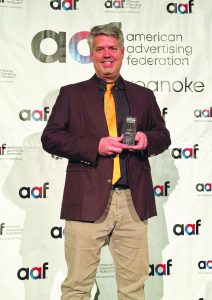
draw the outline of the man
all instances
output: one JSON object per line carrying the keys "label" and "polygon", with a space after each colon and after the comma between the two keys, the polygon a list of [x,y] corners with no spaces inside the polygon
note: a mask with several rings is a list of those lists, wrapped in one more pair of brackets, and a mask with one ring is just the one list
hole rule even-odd
{"label": "man", "polygon": [[[124,55],[123,34],[119,27],[111,23],[92,28],[88,40],[95,71],[95,75],[90,80],[66,86],[62,88],[42,136],[43,148],[49,153],[69,158],[62,205],[61,218],[66,220],[65,225],[65,252],[68,269],[68,274],[62,285],[62,300],[89,300],[99,260],[101,247],[108,241],[114,261],[119,300],[144,300],[144,282],[148,276],[147,219],[156,215],[155,203],[148,156],[160,154],[170,145],[170,137],[152,91],[124,80],[120,75],[120,70]],[[135,137],[135,145],[131,146],[123,143],[123,131],[125,121],[128,116],[135,117],[137,122],[137,131]]]}

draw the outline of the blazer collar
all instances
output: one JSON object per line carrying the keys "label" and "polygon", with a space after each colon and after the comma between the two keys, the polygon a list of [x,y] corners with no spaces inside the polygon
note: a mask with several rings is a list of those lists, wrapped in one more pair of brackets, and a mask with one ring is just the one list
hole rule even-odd
{"label": "blazer collar", "polygon": [[101,102],[97,82],[94,75],[92,78],[84,82],[83,91],[83,95],[85,106],[92,122],[97,132],[97,135],[101,137],[107,136],[109,135],[103,106]]}

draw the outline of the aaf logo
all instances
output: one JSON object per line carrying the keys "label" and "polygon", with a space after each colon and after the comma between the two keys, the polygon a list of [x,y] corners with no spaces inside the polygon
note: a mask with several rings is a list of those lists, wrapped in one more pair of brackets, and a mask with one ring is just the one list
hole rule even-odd
{"label": "aaf logo", "polygon": [[192,8],[192,7],[194,4],[194,0],[189,0],[189,2],[187,3],[183,3],[185,4],[181,3],[180,4],[174,3],[169,3],[166,8],[167,8],[167,11],[172,14],[178,14],[176,13],[185,14],[189,14],[193,13]]}
{"label": "aaf logo", "polygon": [[64,233],[64,229],[62,227],[58,227],[56,226],[52,228],[51,231],[51,236],[55,239],[59,239],[63,238]]}
{"label": "aaf logo", "polygon": [[154,194],[156,197],[167,196],[168,196],[168,190],[170,187],[170,181],[167,181],[163,184],[165,185],[156,185],[154,188]]}
{"label": "aaf logo", "polygon": [[184,158],[186,159],[191,158],[196,159],[197,157],[197,151],[199,150],[198,145],[199,144],[196,144],[192,147],[194,148],[173,148],[171,152],[172,157],[175,159],[179,159]]}
{"label": "aaf logo", "polygon": [[125,0],[109,0],[105,2],[105,7],[108,8],[124,8],[124,4]]}
{"label": "aaf logo", "polygon": [[30,188],[32,187],[21,187],[19,191],[19,196],[24,199],[31,198],[31,197],[35,199],[42,198],[47,198],[47,190],[49,190],[49,182],[46,182],[42,185],[44,186],[37,186]]}
{"label": "aaf logo", "polygon": [[197,191],[200,192],[211,192],[212,190],[212,183],[197,183],[196,188]]}
{"label": "aaf logo", "polygon": [[49,111],[49,107],[44,107],[44,109],[42,110],[30,110],[24,109],[19,112],[19,118],[23,121],[47,121],[48,119]]}
{"label": "aaf logo", "polygon": [[201,220],[199,219],[195,222],[197,223],[189,224],[178,224],[174,225],[173,230],[174,234],[178,236],[187,235],[199,235],[199,229],[201,226]]}
{"label": "aaf logo", "polygon": [[[50,30],[45,30],[37,33],[33,38],[31,44],[31,49],[33,54],[37,60],[43,63],[52,63],[57,61],[60,63],[65,63],[66,61],[66,33],[64,32],[60,32],[58,33],[54,31]],[[69,42],[69,52],[72,58],[79,63],[86,64],[90,63],[91,60],[90,53],[87,57],[79,53],[78,46],[79,42],[86,39],[90,32],[86,31],[80,31],[82,32],[78,32],[72,36]],[[55,41],[57,46],[55,53],[50,54],[46,54],[41,51],[41,44],[43,40],[47,39],[47,38],[51,39]]]}
{"label": "aaf logo", "polygon": [[1,145],[0,148],[0,155],[5,155],[6,145],[5,143]]}
{"label": "aaf logo", "polygon": [[62,9],[67,11],[68,10],[76,10],[77,8],[77,2],[79,2],[79,0],[52,0],[51,2],[50,0],[50,5],[52,9],[57,10],[62,10]]}
{"label": "aaf logo", "polygon": [[161,112],[162,117],[165,119],[165,117],[168,113],[168,108],[166,107],[164,107]]}
{"label": "aaf logo", "polygon": [[194,112],[194,116],[198,119],[205,119],[212,118],[212,107],[211,107],[207,109],[201,109],[203,110],[199,109],[195,109]]}
{"label": "aaf logo", "polygon": [[19,269],[17,273],[17,275],[18,279],[23,280],[27,280],[31,279],[35,280],[42,279],[46,279],[47,272],[48,268],[48,262],[45,262],[42,267],[34,267],[30,269],[31,268],[24,268],[24,267]]}
{"label": "aaf logo", "polygon": [[149,267],[149,276],[169,276],[171,274],[172,260],[173,259],[169,259],[166,264],[156,264],[158,265],[150,264]]}
{"label": "aaf logo", "polygon": [[0,235],[3,235],[3,232],[5,227],[5,223],[1,223],[0,226]]}
{"label": "aaf logo", "polygon": [[200,270],[212,270],[212,260],[204,261],[206,260],[201,260],[200,262],[199,260],[198,266]]}

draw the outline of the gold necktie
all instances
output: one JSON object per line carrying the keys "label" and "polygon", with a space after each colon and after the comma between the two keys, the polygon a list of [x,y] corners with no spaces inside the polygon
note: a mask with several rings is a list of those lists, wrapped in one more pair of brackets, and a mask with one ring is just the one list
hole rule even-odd
{"label": "gold necktie", "polygon": [[[109,83],[111,84],[107,84],[106,89],[104,96],[104,109],[107,123],[109,134],[109,136],[114,137],[118,137],[117,132],[116,115],[114,98],[111,91],[114,85],[114,83]],[[116,155],[113,160],[114,165],[113,166],[113,171],[112,184],[113,184],[118,181],[118,180],[121,176],[120,168],[120,164],[119,155]]]}

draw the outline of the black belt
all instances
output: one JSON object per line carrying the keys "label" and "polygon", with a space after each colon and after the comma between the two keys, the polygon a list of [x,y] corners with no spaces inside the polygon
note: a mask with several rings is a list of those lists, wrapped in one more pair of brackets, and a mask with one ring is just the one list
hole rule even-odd
{"label": "black belt", "polygon": [[129,186],[121,184],[116,184],[112,186],[112,190],[124,190],[129,189]]}

